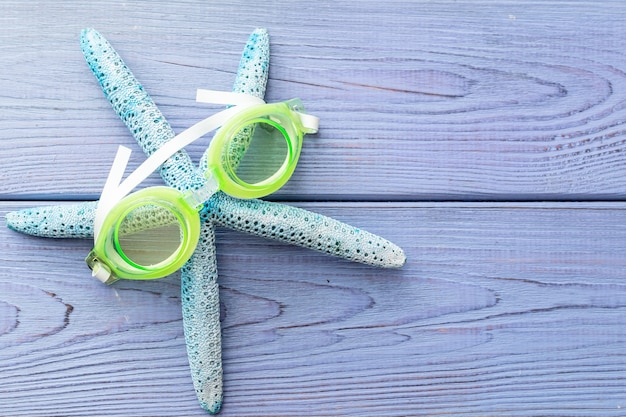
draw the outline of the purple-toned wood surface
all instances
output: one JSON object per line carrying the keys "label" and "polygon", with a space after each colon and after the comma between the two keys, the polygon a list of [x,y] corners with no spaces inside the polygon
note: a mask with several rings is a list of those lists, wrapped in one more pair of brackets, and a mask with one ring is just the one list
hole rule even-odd
{"label": "purple-toned wood surface", "polygon": [[[398,1],[374,2],[234,1],[38,2],[4,0],[0,6],[0,214],[21,208],[97,198],[118,145],[134,146],[132,138],[107,104],[82,57],[78,38],[81,28],[94,27],[110,39],[178,132],[204,117],[213,109],[194,102],[196,88],[228,89],[232,84],[243,44],[254,27],[268,27],[272,41],[272,59],[267,98],[271,101],[300,97],[310,112],[321,117],[320,134],[307,138],[298,169],[287,186],[271,198],[326,214],[386,237],[404,248],[409,261],[401,270],[381,270],[223,229],[218,230],[218,261],[221,286],[225,397],[222,416],[621,416],[626,414],[626,236],[626,3],[619,1]],[[190,379],[182,328],[179,275],[144,283],[123,282],[107,288],[91,278],[83,260],[91,245],[87,240],[48,240],[21,235],[1,227],[0,232],[0,416],[202,416]],[[199,159],[207,143],[192,144],[190,154]],[[141,152],[134,152],[133,167],[142,161]],[[147,184],[161,183],[156,175]]]}

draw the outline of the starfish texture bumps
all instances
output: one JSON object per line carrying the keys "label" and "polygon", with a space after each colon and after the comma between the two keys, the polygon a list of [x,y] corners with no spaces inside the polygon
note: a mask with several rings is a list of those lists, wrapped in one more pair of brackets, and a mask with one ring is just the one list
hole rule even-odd
{"label": "starfish texture bumps", "polygon": [[[287,205],[255,199],[241,200],[217,191],[205,204],[200,213],[201,219],[200,241],[194,253],[181,272],[182,303],[184,331],[194,386],[201,406],[210,413],[218,413],[223,399],[219,293],[215,243],[215,225],[223,226],[244,232],[309,248],[354,261],[387,268],[401,267],[406,259],[401,248],[378,236],[322,215]],[[150,155],[175,136],[170,125],[147,93],[107,40],[94,29],[85,29],[81,35],[81,47],[88,64],[113,108],[128,128],[146,155]],[[7,214],[7,226],[16,231],[36,236],[58,238],[92,238],[97,201],[76,204],[25,209]],[[244,50],[237,73],[233,91],[263,98],[267,83],[269,67],[269,36],[265,29],[257,29],[250,36]],[[206,168],[206,152],[199,165],[195,166],[186,152],[181,149],[161,166],[160,172],[165,184],[182,191],[201,187],[205,180],[203,173]],[[246,137],[239,139],[245,150]]]}

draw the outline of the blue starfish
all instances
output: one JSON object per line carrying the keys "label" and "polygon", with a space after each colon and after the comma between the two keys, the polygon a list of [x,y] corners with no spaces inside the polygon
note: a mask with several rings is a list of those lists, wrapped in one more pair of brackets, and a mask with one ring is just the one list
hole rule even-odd
{"label": "blue starfish", "polygon": [[[224,226],[248,233],[310,248],[353,261],[384,267],[401,267],[405,261],[404,252],[394,244],[380,237],[325,216],[295,207],[259,200],[240,200],[219,192],[208,200],[200,214],[202,221],[200,242],[193,255],[182,269],[181,278],[184,331],[194,386],[201,406],[210,413],[218,413],[222,402],[222,381],[221,338],[219,314],[219,294],[214,225]],[[85,29],[81,36],[81,46],[88,64],[98,80],[104,93],[116,112],[129,129],[145,153],[149,156],[176,135],[155,104],[107,40],[94,29]],[[14,230],[36,236],[59,238],[93,238],[93,226],[97,201],[71,205],[31,208],[7,214],[7,226]],[[269,37],[265,30],[257,29],[250,36],[241,59],[233,91],[263,98],[269,72]],[[200,167],[195,167],[185,150],[181,150],[161,166],[161,176],[168,185],[180,190],[200,187],[204,180],[203,173],[206,167],[206,153],[200,162]],[[246,138],[242,136],[241,141],[245,145]]]}

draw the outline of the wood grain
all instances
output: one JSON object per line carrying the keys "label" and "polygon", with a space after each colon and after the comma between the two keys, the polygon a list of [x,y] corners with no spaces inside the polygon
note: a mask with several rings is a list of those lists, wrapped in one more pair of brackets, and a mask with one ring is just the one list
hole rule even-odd
{"label": "wood grain", "polygon": [[[94,26],[112,42],[178,132],[215,110],[192,102],[196,88],[230,89],[245,40],[255,27],[269,28],[272,48],[268,101],[300,97],[310,112],[321,117],[321,133],[306,140],[298,170],[286,187],[271,197],[326,214],[384,236],[405,249],[409,263],[400,270],[382,270],[334,259],[322,254],[220,229],[218,252],[224,355],[225,401],[221,416],[626,416],[626,225],[626,54],[626,3],[620,0],[584,1],[319,1],[286,0],[209,2],[196,0],[119,2],[111,0],[40,2],[2,0],[0,16],[0,218],[9,210],[69,200],[92,200],[98,197],[118,144],[133,146],[131,136],[109,107],[81,55],[78,39],[81,28]],[[91,279],[83,261],[90,241],[33,239],[0,227],[0,416],[203,416],[192,386],[182,330],[179,276],[144,283],[122,282],[108,288]],[[207,141],[189,146],[190,154],[199,159]],[[136,147],[130,168],[144,160]],[[155,175],[146,184],[161,184]]]}
{"label": "wood grain", "polygon": [[[268,91],[269,101],[301,96],[309,111],[321,117],[321,133],[307,141],[296,176],[274,199],[390,200],[449,200],[622,199],[626,192],[625,175],[626,61],[622,46],[626,43],[626,3],[620,1],[575,1],[562,6],[554,2],[395,1],[358,3],[338,2],[270,1],[261,9],[253,2],[243,0],[214,4],[198,1],[163,2],[42,2],[35,14],[30,2],[5,0],[0,28],[0,156],[3,167],[0,196],[27,198],[97,198],[118,144],[132,145],[131,137],[109,108],[80,53],[77,36],[82,27],[95,26],[114,44],[178,132],[207,115],[210,109],[192,102],[196,88],[230,88],[243,44],[253,27],[266,26],[272,37],[272,66]],[[194,157],[199,157],[206,143],[191,146]],[[143,159],[136,153],[135,166]]]}
{"label": "wood grain", "polygon": [[[400,270],[382,270],[335,259],[319,253],[225,230],[218,231],[226,396],[222,416],[331,416],[350,415],[421,416],[444,414],[464,416],[581,415],[623,415],[626,372],[625,279],[626,206],[622,203],[556,204],[301,203],[297,205],[326,214],[376,232],[400,244],[407,252],[408,264]],[[204,415],[196,403],[189,375],[182,332],[178,276],[145,283],[122,282],[106,288],[91,278],[82,260],[89,247],[89,241],[49,240],[26,237],[0,227],[0,313],[0,415],[110,415]],[[3,203],[3,212],[24,203]]]}

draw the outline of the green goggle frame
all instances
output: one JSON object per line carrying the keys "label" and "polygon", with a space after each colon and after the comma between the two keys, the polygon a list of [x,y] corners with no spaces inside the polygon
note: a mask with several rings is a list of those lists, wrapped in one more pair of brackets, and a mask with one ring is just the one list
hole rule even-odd
{"label": "green goggle frame", "polygon": [[[219,190],[238,198],[250,199],[266,196],[281,188],[293,174],[300,154],[304,134],[317,132],[318,119],[303,112],[301,101],[297,99],[265,105],[261,100],[238,94],[200,91],[197,100],[236,105],[200,122],[174,138],[156,152],[120,184],[130,152],[127,148],[120,147],[98,205],[94,230],[94,247],[85,260],[94,276],[109,285],[121,278],[138,280],[160,278],[175,272],[190,258],[198,243],[200,228],[199,212],[208,198]],[[165,186],[150,187],[128,194],[141,182],[174,153],[219,126],[208,150],[207,159],[206,181],[201,188],[184,192]]]}

